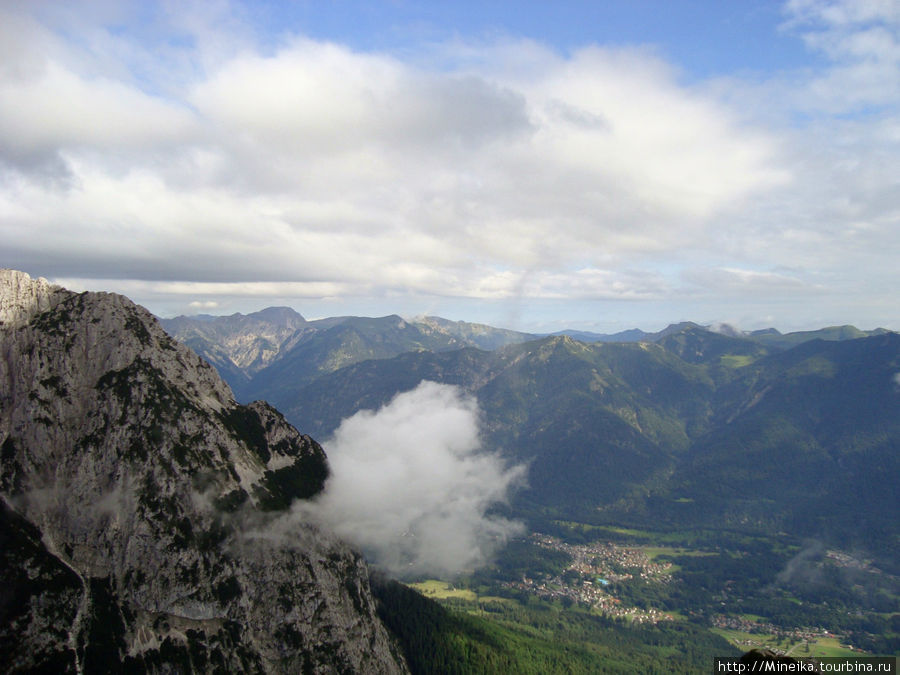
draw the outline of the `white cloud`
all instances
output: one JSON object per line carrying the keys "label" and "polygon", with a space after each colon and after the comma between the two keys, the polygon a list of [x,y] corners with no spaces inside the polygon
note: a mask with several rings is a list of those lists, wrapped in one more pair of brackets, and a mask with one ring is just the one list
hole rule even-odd
{"label": "white cloud", "polygon": [[193,301],[188,304],[193,309],[215,309],[219,307],[220,303],[216,301]]}
{"label": "white cloud", "polygon": [[521,525],[487,513],[491,506],[505,500],[510,490],[522,482],[525,470],[522,466],[508,467],[499,457],[480,451],[477,402],[456,387],[423,381],[415,390],[400,394],[378,411],[362,411],[343,421],[331,441],[324,443],[332,471],[324,493],[313,503],[296,503],[296,516],[305,520],[312,517],[326,524],[328,528],[362,548],[374,563],[396,574],[454,574],[482,565],[511,536],[521,531]]}
{"label": "white cloud", "polygon": [[787,27],[800,33],[808,46],[824,55],[832,61],[832,66],[816,75],[804,90],[811,102],[837,113],[848,112],[874,105],[897,104],[900,99],[900,7],[892,0],[792,0],[785,5],[788,16]]}
{"label": "white cloud", "polygon": [[[217,282],[225,280],[303,282],[306,293],[332,295],[350,287],[470,297],[505,297],[533,289],[537,297],[557,297],[570,284],[588,296],[642,297],[649,286],[636,275],[577,266],[574,275],[566,272],[579,257],[608,258],[618,252],[665,251],[690,228],[700,235],[711,216],[781,177],[768,163],[773,147],[766,137],[740,129],[719,105],[678,87],[662,62],[644,54],[587,49],[566,60],[544,52],[540,78],[525,82],[512,73],[426,72],[385,56],[357,53],[336,45],[297,39],[269,56],[241,51],[195,82],[186,99],[166,101],[145,95],[127,82],[92,81],[54,64],[37,80],[5,82],[11,121],[6,143],[35,152],[56,153],[71,178],[67,190],[21,171],[12,174],[3,191],[9,210],[0,225],[14,255],[33,267],[56,267],[64,277],[123,276]],[[68,92],[71,105],[56,118],[47,100],[57,85]],[[508,280],[497,268],[536,270],[530,285]],[[506,46],[508,54],[533,49],[526,43]]]}
{"label": "white cloud", "polygon": [[64,148],[88,148],[93,151],[132,149],[137,146],[149,151],[160,144],[184,142],[196,133],[191,114],[178,105],[150,97],[125,84],[103,79],[90,81],[80,77],[56,63],[48,62],[38,76],[25,81],[18,78],[4,78],[0,83],[0,149],[6,157],[18,158],[48,153]]}
{"label": "white cloud", "polygon": [[731,293],[753,295],[766,294],[773,291],[790,292],[796,294],[821,292],[821,289],[793,275],[782,272],[733,268],[709,268],[703,269],[695,268],[685,273],[685,279],[690,283],[717,293],[721,293],[726,290]]}
{"label": "white cloud", "polygon": [[[845,271],[897,253],[900,210],[895,182],[900,144],[897,14],[894,3],[802,1],[787,5],[787,29],[828,59],[821,69],[751,83],[738,79],[686,86],[673,66],[649,49],[585,47],[565,56],[533,41],[448,42],[413,60],[287,35],[277,43],[258,45],[239,22],[242,5],[161,6],[147,26],[134,24],[138,5],[92,7],[83,13],[41,4],[42,12],[5,10],[0,32],[0,263],[58,279],[143,281],[146,301],[164,294],[297,292],[297,297],[428,295],[477,299],[523,298],[672,299],[680,293],[677,281],[715,269],[790,269],[797,284],[767,284],[771,292],[846,286]],[[153,42],[154,31],[175,39]],[[56,27],[73,25],[79,37]]]}

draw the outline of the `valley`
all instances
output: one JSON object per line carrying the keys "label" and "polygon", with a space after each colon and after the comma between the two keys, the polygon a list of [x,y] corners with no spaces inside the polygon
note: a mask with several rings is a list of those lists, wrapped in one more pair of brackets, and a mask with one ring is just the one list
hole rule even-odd
{"label": "valley", "polygon": [[[411,587],[455,611],[491,618],[502,614],[507,622],[528,624],[526,608],[603,617],[612,621],[598,629],[608,640],[611,634],[647,626],[674,637],[687,625],[700,634],[722,637],[733,650],[766,649],[800,658],[823,657],[847,657],[896,653],[896,614],[880,612],[860,596],[841,602],[822,586],[816,592],[788,583],[759,588],[760,579],[754,568],[763,572],[771,562],[756,541],[755,548],[760,559],[753,562],[751,553],[730,547],[724,552],[729,559],[752,558],[742,566],[746,576],[740,577],[734,570],[720,581],[696,576],[700,569],[728,568],[728,563],[717,560],[723,553],[708,545],[699,548],[603,542],[569,545],[558,538],[534,533],[503,552],[496,567],[450,582],[434,580],[410,583]],[[815,563],[826,575],[844,567],[849,555],[835,551],[824,551]],[[898,580],[877,569],[869,569],[869,584],[889,590],[896,608]],[[533,579],[526,571],[517,581],[509,580],[523,569],[533,569]],[[714,655],[724,656],[730,652],[722,643]],[[713,565],[691,566],[691,561],[705,560]],[[851,584],[850,579],[837,579],[836,583]],[[652,537],[652,533],[644,532],[641,538]]]}
{"label": "valley", "polygon": [[[629,341],[581,341],[567,335],[531,336],[458,322],[348,317],[309,322],[290,310],[265,310],[254,316],[174,320],[174,340],[146,310],[115,294],[75,293],[9,269],[0,273],[0,340],[4,345],[0,478],[0,576],[18,601],[1,607],[0,662],[13,671],[136,668],[161,673],[175,663],[187,669],[488,673],[696,672],[756,645],[797,656],[900,653],[900,506],[896,486],[900,440],[900,335],[884,331],[833,330],[775,345],[686,323]],[[185,335],[200,324],[206,337]]]}
{"label": "valley", "polygon": [[358,0],[0,0],[0,674],[568,675],[818,671],[790,660],[838,657],[828,672],[896,672],[900,636],[900,0],[565,0],[561,2]]}
{"label": "valley", "polygon": [[[502,548],[492,565],[442,580],[407,579],[413,586],[452,610],[533,631],[536,611],[600,619],[604,636],[648,627],[683,643],[682,629],[710,640],[709,657],[758,646],[797,656],[900,653],[899,514],[900,396],[895,377],[900,370],[900,336],[889,331],[836,327],[801,334],[716,332],[692,323],[674,325],[656,334],[528,336],[434,319],[400,324],[397,317],[338,323],[316,337],[316,348],[274,359],[263,377],[243,391],[273,398],[297,427],[327,441],[343,419],[361,410],[376,410],[423,380],[455,386],[478,397],[484,450],[529,465],[528,484],[493,510],[526,524],[526,535]],[[593,634],[581,646],[605,639]]]}

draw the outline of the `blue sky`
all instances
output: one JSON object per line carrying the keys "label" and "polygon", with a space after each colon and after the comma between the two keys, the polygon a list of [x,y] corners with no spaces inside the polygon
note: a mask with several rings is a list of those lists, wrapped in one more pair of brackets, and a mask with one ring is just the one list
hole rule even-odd
{"label": "blue sky", "polygon": [[253,13],[260,29],[277,38],[287,25],[312,37],[349,44],[359,49],[396,52],[417,51],[424,42],[441,42],[456,39],[494,40],[524,38],[542,42],[564,53],[591,44],[627,46],[647,45],[684,70],[686,78],[700,78],[746,70],[766,71],[807,65],[816,59],[789,31],[778,29],[785,20],[782,2],[738,0],[731,2],[714,2],[707,0],[638,0],[614,2],[590,2],[567,0],[556,2],[494,2],[330,2],[258,3]]}
{"label": "blue sky", "polygon": [[894,0],[542,2],[98,2],[0,2],[0,263],[74,288],[121,291],[160,315],[246,312],[284,303],[311,317],[345,314],[430,314],[536,331],[570,327],[608,332],[634,327],[652,330],[680,320],[793,330],[843,323],[900,329],[900,310],[894,296],[900,231],[900,4]]}

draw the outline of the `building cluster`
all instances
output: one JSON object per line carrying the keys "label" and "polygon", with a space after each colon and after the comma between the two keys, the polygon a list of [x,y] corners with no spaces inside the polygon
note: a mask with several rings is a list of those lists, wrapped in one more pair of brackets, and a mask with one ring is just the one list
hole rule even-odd
{"label": "building cluster", "polygon": [[568,544],[548,535],[536,533],[530,536],[536,544],[544,548],[566,552],[573,560],[568,568],[588,577],[595,577],[609,583],[635,578],[646,579],[653,579],[662,583],[668,583],[671,579],[672,564],[668,562],[655,563],[640,549],[619,546],[610,542],[581,545]]}
{"label": "building cluster", "polygon": [[824,556],[831,561],[837,566],[841,568],[860,570],[877,574],[882,573],[880,569],[872,565],[871,561],[867,560],[862,560],[840,551],[828,550]]}
{"label": "building cluster", "polygon": [[671,563],[653,563],[647,555],[638,549],[620,547],[610,543],[596,543],[585,545],[568,544],[548,535],[536,533],[530,537],[536,544],[544,548],[565,552],[571,557],[571,562],[562,575],[536,580],[524,576],[520,582],[509,582],[507,586],[528,592],[549,599],[567,600],[587,605],[609,616],[628,619],[637,623],[653,623],[673,619],[672,615],[654,608],[644,609],[626,606],[607,590],[609,585],[635,579],[651,579],[660,583],[668,583],[671,578]]}

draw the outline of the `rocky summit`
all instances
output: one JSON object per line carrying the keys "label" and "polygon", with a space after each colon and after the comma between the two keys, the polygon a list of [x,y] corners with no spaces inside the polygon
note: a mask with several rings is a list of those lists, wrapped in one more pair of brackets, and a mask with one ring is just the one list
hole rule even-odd
{"label": "rocky summit", "polygon": [[288,509],[293,500],[309,498],[321,490],[329,471],[322,447],[290,426],[276,410],[261,402],[240,406],[213,369],[187,348],[172,340],[147,311],[118,294],[71,292],[14,270],[0,270],[0,585],[0,669],[4,672],[196,672],[383,673],[406,672],[406,666],[376,614],[364,560],[337,538],[303,521]]}

